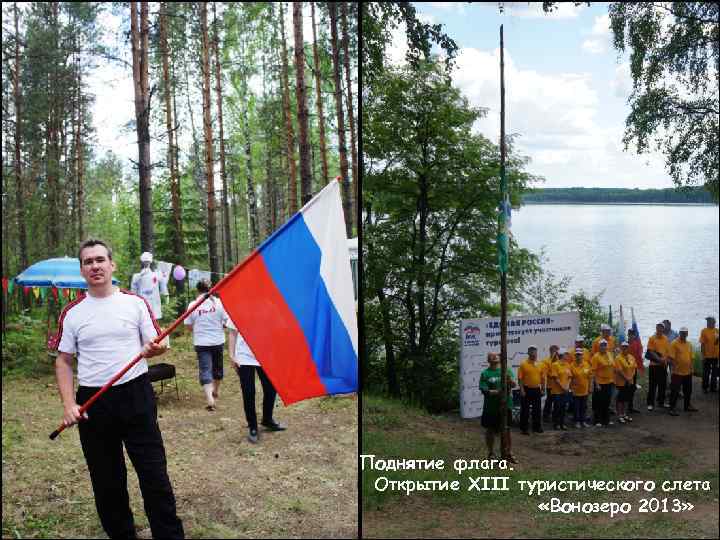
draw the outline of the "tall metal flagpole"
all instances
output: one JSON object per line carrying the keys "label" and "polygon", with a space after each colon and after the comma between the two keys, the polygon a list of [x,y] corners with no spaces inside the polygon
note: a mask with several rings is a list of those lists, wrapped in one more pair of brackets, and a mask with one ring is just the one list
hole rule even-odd
{"label": "tall metal flagpole", "polygon": [[506,149],[505,144],[505,98],[504,75],[504,54],[503,25],[500,25],[500,88],[501,94],[500,109],[501,113],[500,154],[500,166],[501,200],[499,219],[498,244],[499,267],[501,274],[501,315],[500,326],[501,348],[500,354],[501,366],[500,426],[501,440],[501,452],[503,457],[508,455],[506,431],[507,427],[507,413],[508,387],[506,374],[507,370],[507,295],[506,284],[509,249],[507,214],[507,184],[505,172]]}

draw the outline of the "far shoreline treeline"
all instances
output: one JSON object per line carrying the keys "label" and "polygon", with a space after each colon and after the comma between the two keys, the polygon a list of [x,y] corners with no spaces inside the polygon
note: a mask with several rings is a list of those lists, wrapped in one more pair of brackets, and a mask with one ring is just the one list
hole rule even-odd
{"label": "far shoreline treeline", "polygon": [[597,188],[539,188],[526,191],[522,196],[523,204],[551,204],[555,203],[578,204],[716,204],[710,192],[703,187],[655,189]]}

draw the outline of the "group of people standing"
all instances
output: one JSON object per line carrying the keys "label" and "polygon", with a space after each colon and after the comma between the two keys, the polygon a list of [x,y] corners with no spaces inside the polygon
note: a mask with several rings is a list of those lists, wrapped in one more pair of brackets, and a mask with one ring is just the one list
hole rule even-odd
{"label": "group of people standing", "polygon": [[[620,424],[633,422],[632,414],[641,412],[633,406],[638,375],[645,371],[643,357],[649,361],[648,375],[647,407],[650,412],[656,407],[669,409],[670,416],[678,416],[677,403],[681,393],[685,412],[698,412],[691,404],[692,389],[693,353],[691,344],[687,339],[688,329],[683,326],[678,334],[672,330],[670,321],[666,320],[656,325],[656,333],[649,338],[644,357],[642,341],[633,329],[628,330],[628,340],[617,344],[609,325],[601,324],[601,335],[595,338],[589,351],[585,346],[585,336],[577,335],[573,349],[551,345],[549,356],[541,360],[537,358],[538,346],[530,345],[527,351],[528,357],[518,368],[518,381],[520,400],[519,427],[523,435],[529,435],[530,422],[534,433],[543,433],[543,421],[552,421],[554,430],[567,430],[566,416],[571,413],[575,428],[606,427],[615,424],[610,418],[614,414]],[[486,441],[490,458],[494,457],[493,444],[495,435],[500,433],[499,399],[501,380],[498,354],[491,352],[488,356],[489,367],[481,374],[479,386],[485,397],[481,423],[486,429]],[[704,392],[718,392],[718,331],[714,317],[708,316],[700,337],[703,366],[702,388]],[[513,463],[518,463],[510,451],[510,434],[509,429],[501,435],[506,439],[506,454],[502,457]],[[508,368],[506,375],[508,386],[513,389],[516,385],[512,371]],[[669,403],[664,402],[669,368],[670,388]],[[512,393],[508,397],[508,427],[511,422],[512,398]],[[590,395],[593,415],[592,419],[588,417],[587,408]],[[612,394],[616,394],[615,411],[611,411]],[[542,396],[546,396],[545,405],[541,404]]]}

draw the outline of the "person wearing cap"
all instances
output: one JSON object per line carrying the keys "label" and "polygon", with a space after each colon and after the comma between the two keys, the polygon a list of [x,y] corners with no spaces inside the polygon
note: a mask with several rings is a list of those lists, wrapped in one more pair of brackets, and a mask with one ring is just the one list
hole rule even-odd
{"label": "person wearing cap", "polygon": [[532,428],[534,433],[543,433],[541,418],[541,398],[544,391],[544,385],[541,366],[537,362],[537,347],[531,344],[528,348],[528,358],[522,362],[518,369],[518,380],[521,399],[520,424],[522,434],[529,435],[528,428],[528,419],[532,408]]}
{"label": "person wearing cap", "polygon": [[634,375],[636,370],[636,363],[634,358],[629,351],[629,343],[625,341],[621,343],[621,351],[616,355],[614,360],[615,378],[615,385],[618,391],[616,401],[616,411],[619,423],[624,423],[632,421],[631,417],[627,415],[627,406],[631,399]]}
{"label": "person wearing cap", "polygon": [[609,419],[609,409],[612,396],[614,376],[614,362],[612,354],[608,350],[608,343],[604,339],[599,341],[599,352],[592,356],[592,366],[595,388],[593,394],[593,404],[596,404],[594,421],[596,426],[606,426],[614,424]]}
{"label": "person wearing cap", "polygon": [[588,427],[586,416],[587,401],[591,386],[592,376],[592,368],[590,362],[586,360],[584,355],[585,349],[578,347],[575,350],[575,359],[571,366],[571,376],[570,387],[572,391],[573,399],[573,406],[575,428]]}
{"label": "person wearing cap", "polygon": [[601,324],[601,335],[595,338],[592,344],[591,352],[593,356],[594,355],[599,352],[600,348],[599,345],[601,340],[605,340],[607,344],[607,350],[611,352],[615,351],[616,344],[615,337],[611,335],[611,327],[606,324]]}
{"label": "person wearing cap", "polygon": [[143,252],[140,257],[141,265],[141,271],[132,275],[131,286],[131,291],[144,298],[148,302],[156,320],[162,319],[162,314],[160,294],[168,296],[167,286],[165,282],[157,272],[151,269],[151,265],[153,261],[153,255],[149,252]]}
{"label": "person wearing cap", "polygon": [[636,363],[636,366],[630,398],[628,405],[628,412],[635,414],[640,413],[640,410],[634,408],[634,397],[635,393],[638,388],[637,381],[638,373],[643,374],[644,372],[643,355],[643,346],[639,337],[633,329],[628,329],[628,336],[629,352],[633,357]]}
{"label": "person wearing cap", "polygon": [[676,405],[680,389],[682,387],[685,412],[696,412],[699,410],[691,406],[690,402],[692,391],[693,355],[692,347],[689,341],[687,341],[688,330],[685,326],[680,329],[679,337],[671,343],[669,355],[672,367],[671,378],[670,405],[669,415],[678,416],[676,409]]}
{"label": "person wearing cap", "polygon": [[653,411],[657,392],[657,407],[664,407],[667,379],[667,363],[669,359],[668,355],[670,351],[670,344],[665,334],[665,324],[661,322],[656,324],[656,333],[648,339],[645,356],[649,361],[648,378],[647,407],[649,411]]}
{"label": "person wearing cap", "polygon": [[714,316],[705,317],[707,326],[702,330],[700,335],[701,351],[703,359],[703,365],[702,388],[704,393],[711,392],[717,392],[718,380],[718,369],[719,345],[718,330],[715,326],[716,322]]}
{"label": "person wearing cap", "polygon": [[567,400],[570,387],[570,379],[572,375],[571,369],[568,361],[567,350],[563,347],[558,350],[559,359],[553,363],[549,372],[550,389],[552,394],[553,406],[552,410],[553,426],[554,430],[567,430],[564,422]]}
{"label": "person wearing cap", "polygon": [[545,357],[540,363],[543,382],[546,389],[546,397],[543,409],[543,421],[549,421],[551,416],[552,408],[552,397],[549,380],[548,379],[553,363],[559,360],[558,349],[559,351],[559,345],[551,345],[549,349],[549,356]]}
{"label": "person wearing cap", "polygon": [[574,361],[574,356],[577,352],[577,349],[581,349],[582,353],[582,360],[585,362],[590,363],[592,356],[592,352],[585,347],[585,337],[581,335],[577,335],[575,339],[575,343],[574,348],[570,351]]}
{"label": "person wearing cap", "polygon": [[[512,463],[518,462],[511,452],[511,440],[510,429],[512,405],[512,394],[508,392],[506,403],[507,408],[505,412],[500,412],[501,374],[499,355],[490,351],[487,356],[489,367],[482,372],[480,377],[479,386],[484,395],[483,412],[481,418],[481,425],[486,428],[486,441],[488,452],[488,459],[494,458],[494,443],[495,435],[500,433],[501,414],[507,414],[506,432],[501,434],[508,452],[501,457]],[[515,386],[511,369],[507,367],[506,376],[507,385],[511,388]]]}

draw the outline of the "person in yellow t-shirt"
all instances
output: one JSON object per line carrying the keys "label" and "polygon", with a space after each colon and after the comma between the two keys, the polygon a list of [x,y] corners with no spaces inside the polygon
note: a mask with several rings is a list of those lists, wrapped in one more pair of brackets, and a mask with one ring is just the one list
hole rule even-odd
{"label": "person in yellow t-shirt", "polygon": [[684,410],[687,412],[696,412],[699,410],[691,406],[690,402],[692,390],[693,356],[692,346],[687,340],[688,330],[685,326],[680,329],[679,337],[674,340],[670,346],[670,355],[672,368],[671,377],[670,407],[669,414],[676,417],[680,414],[675,409],[681,385],[682,387],[684,403]]}
{"label": "person in yellow t-shirt", "polygon": [[582,351],[582,360],[590,364],[593,353],[585,347],[585,337],[581,335],[577,335],[575,339],[575,345],[573,349],[570,350],[573,362],[574,363],[575,358],[575,354],[579,347]]}
{"label": "person in yellow t-shirt", "polygon": [[703,365],[702,388],[704,393],[711,392],[717,392],[718,387],[719,347],[718,329],[715,326],[716,322],[714,316],[707,316],[706,321],[707,327],[702,330],[700,335],[701,351],[703,359]]}
{"label": "person in yellow t-shirt", "polygon": [[614,424],[609,419],[609,409],[613,391],[614,371],[614,363],[613,356],[608,350],[608,343],[604,339],[599,341],[599,352],[592,357],[592,368],[595,384],[595,388],[593,392],[593,400],[595,417],[594,421],[596,426],[606,426]]}
{"label": "person in yellow t-shirt", "polygon": [[585,350],[581,347],[575,348],[575,361],[570,365],[572,374],[570,387],[573,395],[574,415],[575,428],[588,427],[586,416],[587,399],[590,392],[592,377],[592,368],[590,362],[584,359]]}
{"label": "person in yellow t-shirt", "polygon": [[630,352],[628,342],[624,341],[621,345],[621,352],[615,356],[615,361],[614,365],[615,373],[615,385],[618,390],[616,402],[616,411],[619,423],[625,423],[633,420],[627,413],[627,408],[632,398],[633,380],[637,366],[634,358]]}
{"label": "person in yellow t-shirt", "polygon": [[542,375],[544,383],[543,383],[546,389],[546,399],[543,408],[543,421],[549,421],[552,410],[552,395],[550,390],[550,386],[548,378],[553,363],[559,360],[558,349],[559,351],[559,345],[551,345],[549,349],[549,356],[544,358],[540,363],[541,365]]}
{"label": "person in yellow t-shirt", "polygon": [[647,405],[648,410],[652,411],[655,405],[656,391],[657,393],[657,404],[658,408],[666,407],[664,406],[667,381],[667,364],[669,360],[670,344],[664,333],[665,329],[665,324],[661,322],[656,324],[656,333],[648,339],[645,356],[650,362],[648,372],[648,380]]}
{"label": "person in yellow t-shirt", "polygon": [[570,388],[570,379],[572,374],[568,360],[567,351],[564,347],[558,350],[559,359],[552,363],[548,376],[549,383],[553,401],[552,415],[553,419],[553,426],[555,430],[567,430],[564,421],[568,395]]}
{"label": "person in yellow t-shirt", "polygon": [[543,379],[543,368],[537,361],[537,348],[534,344],[528,347],[528,358],[518,367],[518,379],[519,383],[521,400],[520,423],[521,433],[529,436],[528,427],[529,414],[532,409],[532,428],[534,433],[543,433],[541,418],[541,398],[544,391],[545,382]]}
{"label": "person in yellow t-shirt", "polygon": [[593,342],[591,351],[593,355],[599,352],[600,348],[599,347],[601,339],[607,341],[607,351],[613,353],[615,350],[616,342],[614,336],[611,336],[611,327],[606,324],[601,324],[601,335],[595,338]]}

